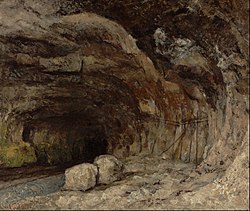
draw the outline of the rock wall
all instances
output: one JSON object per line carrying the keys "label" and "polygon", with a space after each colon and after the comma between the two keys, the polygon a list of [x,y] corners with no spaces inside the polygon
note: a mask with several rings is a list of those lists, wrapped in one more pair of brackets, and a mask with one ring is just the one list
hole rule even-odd
{"label": "rock wall", "polygon": [[53,165],[67,162],[93,160],[95,156],[105,153],[113,154],[120,158],[141,153],[164,154],[169,157],[199,164],[203,170],[212,165],[214,169],[224,169],[234,160],[243,139],[247,132],[249,110],[248,99],[248,15],[249,5],[244,1],[166,1],[162,0],[134,1],[107,1],[103,0],[93,1],[51,1],[19,0],[0,2],[0,61],[0,94],[1,98],[0,111],[0,166],[18,166],[34,162],[47,163]]}

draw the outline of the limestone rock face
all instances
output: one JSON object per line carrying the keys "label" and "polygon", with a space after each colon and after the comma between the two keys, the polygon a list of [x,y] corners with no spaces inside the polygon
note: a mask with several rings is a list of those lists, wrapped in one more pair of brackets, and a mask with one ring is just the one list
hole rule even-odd
{"label": "limestone rock face", "polygon": [[83,163],[72,167],[68,169],[66,169],[65,174],[65,184],[63,188],[66,190],[72,190],[85,191],[95,186],[96,184],[96,180],[98,172],[97,168],[95,165],[87,163]]}
{"label": "limestone rock face", "polygon": [[[0,168],[23,166],[32,163],[51,165],[79,162],[93,162],[96,157],[102,154],[111,154],[120,159],[137,155],[160,156],[167,162],[173,160],[181,160],[187,163],[195,163],[200,175],[220,173],[222,180],[203,189],[194,196],[191,192],[184,194],[186,200],[172,201],[173,208],[183,202],[180,208],[192,206],[194,201],[200,209],[207,201],[207,196],[216,200],[225,200],[217,204],[210,200],[210,208],[221,205],[226,206],[228,201],[240,202],[242,197],[247,195],[247,190],[243,188],[247,182],[249,166],[245,163],[249,156],[244,149],[249,140],[249,0],[146,0],[142,1],[128,0],[0,0]],[[126,168],[127,174],[145,171],[145,164],[133,163]],[[190,190],[187,186],[179,194]],[[233,190],[227,190],[229,186],[237,189]],[[72,197],[72,205],[76,201]],[[246,208],[247,200],[243,200]]]}
{"label": "limestone rock face", "polygon": [[[102,154],[112,154],[119,159],[140,154],[161,155],[170,159],[179,159],[187,163],[195,163],[201,172],[212,171],[224,172],[242,152],[242,141],[246,136],[249,123],[249,2],[244,0],[189,0],[157,0],[137,1],[131,0],[97,1],[63,0],[0,0],[0,167],[21,166],[31,163],[55,165],[73,162],[92,162],[94,158]],[[17,156],[20,151],[23,156]]]}
{"label": "limestone rock face", "polygon": [[[84,12],[78,14],[60,15],[60,1],[48,2],[49,11],[41,10],[44,6],[44,2],[29,1],[25,2],[15,1],[1,1],[0,38],[1,53],[0,74],[0,94],[1,98],[0,111],[0,145],[7,150],[11,147],[28,143],[37,156],[33,159],[23,159],[35,163],[54,165],[75,162],[92,162],[97,155],[109,153],[121,158],[140,153],[149,153],[158,154],[170,147],[167,151],[172,158],[183,159],[193,162],[201,162],[205,146],[213,143],[213,139],[209,139],[208,113],[210,107],[205,98],[202,102],[190,98],[181,83],[167,81],[149,57],[138,48],[136,41],[126,29],[116,22],[96,14]],[[199,149],[195,151],[195,146],[192,142],[196,134],[194,123],[196,118],[202,119],[199,128]],[[6,167],[10,164],[9,158],[0,150],[0,165]],[[22,166],[25,162],[15,162],[16,166]],[[35,10],[30,10],[28,5],[32,6]],[[13,18],[14,10],[18,15]],[[13,11],[12,5],[18,5]],[[198,109],[200,114],[196,117]],[[43,11],[43,15],[37,14]]]}
{"label": "limestone rock face", "polygon": [[97,179],[98,184],[110,184],[113,182],[121,179],[123,174],[123,165],[121,161],[120,161],[115,157],[111,155],[101,155],[95,159],[94,164],[96,164],[98,168],[98,181]]}

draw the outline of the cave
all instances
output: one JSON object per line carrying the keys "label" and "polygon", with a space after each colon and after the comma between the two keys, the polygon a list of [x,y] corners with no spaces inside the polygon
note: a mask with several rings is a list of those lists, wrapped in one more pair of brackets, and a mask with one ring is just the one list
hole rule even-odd
{"label": "cave", "polygon": [[[194,187],[204,184],[200,190],[185,186],[172,193],[177,199],[179,208],[188,207],[194,209],[202,207],[204,202],[210,208],[245,208],[249,202],[248,198],[249,174],[249,44],[249,2],[242,0],[207,1],[203,0],[148,0],[144,1],[120,0],[109,1],[103,0],[92,1],[74,0],[0,0],[0,172],[0,193],[5,193],[7,185],[1,181],[13,184],[22,179],[38,176],[44,171],[50,176],[63,172],[68,168],[84,163],[93,163],[99,155],[111,155],[125,162],[135,159],[131,165],[138,166],[150,163],[148,159],[153,159],[152,170],[158,165],[167,166],[157,169],[173,175],[175,179],[181,178],[179,184],[192,181]],[[124,208],[156,208],[175,209],[175,203],[169,197],[167,203],[158,203],[154,190],[152,197],[154,204],[143,198]],[[216,203],[209,202],[205,199],[189,199],[197,204],[182,204],[186,199],[178,199],[194,192],[201,195],[211,194]],[[174,164],[185,170],[192,167],[192,174],[179,176]],[[118,209],[122,201],[115,203],[108,201],[107,209],[112,204]],[[80,208],[75,205],[57,205],[61,208]],[[149,202],[148,206],[140,206],[140,200]],[[227,192],[226,197],[221,193],[220,184]],[[150,167],[144,167],[144,176],[148,174]],[[210,190],[212,185],[217,186],[216,193]],[[94,205],[86,208],[104,208],[100,205]],[[0,202],[0,209],[10,206]],[[128,178],[136,172],[127,172]],[[154,186],[162,182],[153,182]],[[37,208],[34,202],[31,207]],[[7,200],[0,198],[3,202]]]}
{"label": "cave", "polygon": [[78,114],[73,114],[69,115],[60,117],[53,117],[34,123],[30,123],[24,127],[22,135],[23,141],[29,143],[34,146],[35,152],[37,159],[37,164],[42,165],[66,165],[66,166],[80,163],[85,162],[93,162],[95,157],[103,154],[107,154],[107,140],[106,142],[104,131],[102,131],[101,126],[90,122],[86,122],[85,118]]}

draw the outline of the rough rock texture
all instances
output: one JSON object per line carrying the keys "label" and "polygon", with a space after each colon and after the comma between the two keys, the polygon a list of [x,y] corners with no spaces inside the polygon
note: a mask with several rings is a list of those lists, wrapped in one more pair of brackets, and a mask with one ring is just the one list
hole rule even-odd
{"label": "rough rock texture", "polygon": [[122,162],[115,157],[111,155],[101,155],[95,159],[94,164],[97,165],[98,169],[98,176],[97,183],[100,184],[109,184],[113,183],[113,182],[121,179],[123,175],[123,166]]}
{"label": "rough rock texture", "polygon": [[[215,174],[217,183],[213,183],[193,192],[182,191],[178,199],[161,202],[162,206],[199,207],[206,205],[211,208],[247,208],[248,199],[240,200],[248,195],[247,184],[249,165],[245,164],[249,157],[247,148],[249,139],[249,2],[245,0],[147,0],[143,1],[123,0],[98,0],[94,1],[70,0],[0,0],[0,167],[19,166],[34,163],[55,165],[73,162],[93,161],[96,156],[109,153],[121,158],[142,154],[146,157],[150,155],[159,156],[167,162],[172,158],[196,164],[197,170],[201,176]],[[141,169],[141,164],[134,165],[128,169],[135,171]],[[86,195],[77,197],[72,193],[72,203]],[[134,208],[143,206],[135,203]],[[194,205],[198,200],[201,204]],[[152,207],[159,206],[154,203]]]}
{"label": "rough rock texture", "polygon": [[[95,1],[42,1],[28,0],[16,1],[1,1],[1,49],[0,85],[1,103],[0,144],[4,150],[0,150],[0,163],[4,166],[17,166],[33,162],[56,164],[74,161],[92,161],[98,155],[108,153],[121,157],[145,152],[158,154],[166,151],[169,157],[181,159],[187,162],[200,163],[214,144],[220,139],[228,147],[232,149],[239,145],[246,131],[247,117],[249,110],[247,93],[248,87],[248,39],[248,3],[244,1],[224,1],[218,4],[211,1],[132,1],[128,0],[107,2],[103,0]],[[21,158],[17,163],[5,155],[14,147],[18,148],[26,142],[31,144],[27,150],[36,152],[36,157]],[[116,21],[121,25],[97,15],[83,12],[93,12]],[[229,123],[239,121],[238,128],[232,128]]]}
{"label": "rough rock texture", "polygon": [[63,189],[68,190],[75,190],[84,191],[89,189],[95,186],[96,184],[97,177],[98,171],[97,167],[95,165],[87,163],[82,163],[84,164],[80,164],[67,169],[66,168],[65,175],[65,184],[63,188]]}
{"label": "rough rock texture", "polygon": [[[238,182],[244,178],[238,173],[243,173],[247,176],[248,167],[242,168],[241,172],[237,171],[231,171],[230,175],[235,175],[225,178],[215,172],[201,173],[195,169],[195,164],[188,164],[178,161],[167,161],[158,156],[147,156],[132,156],[123,161],[126,169],[134,169],[134,171],[127,171],[126,177],[119,181],[115,182],[111,185],[97,186],[90,191],[85,192],[75,191],[61,191],[45,196],[30,197],[18,202],[13,203],[9,206],[13,209],[61,209],[84,210],[103,210],[107,209],[112,210],[118,209],[145,210],[152,210],[156,209],[167,210],[205,210],[246,210],[248,207],[248,196],[246,192],[248,185],[241,181],[238,187]],[[234,164],[241,165],[247,160],[245,154]],[[136,171],[134,166],[139,164],[144,168]]]}
{"label": "rough rock texture", "polygon": [[[63,16],[57,16],[53,13],[40,15],[26,8],[30,2],[16,2],[19,6],[16,10],[21,11],[15,18],[11,18],[13,10],[7,10],[14,2],[2,1],[1,6],[3,13],[1,21],[2,26],[1,35],[1,81],[1,144],[8,149],[11,144],[30,143],[34,149],[39,163],[57,164],[74,161],[92,161],[98,155],[108,153],[121,158],[143,152],[159,154],[166,150],[171,157],[198,163],[203,159],[204,150],[206,145],[212,145],[214,139],[209,138],[208,115],[210,105],[203,100],[199,101],[191,99],[180,83],[170,82],[161,75],[152,62],[136,45],[135,39],[125,31],[121,25],[95,14],[85,13]],[[1,154],[3,166],[5,155]],[[199,122],[199,131],[195,128]]]}

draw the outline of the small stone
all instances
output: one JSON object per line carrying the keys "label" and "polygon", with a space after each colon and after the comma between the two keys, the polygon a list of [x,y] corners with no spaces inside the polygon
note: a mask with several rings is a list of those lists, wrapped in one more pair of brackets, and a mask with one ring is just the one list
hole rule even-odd
{"label": "small stone", "polygon": [[171,159],[171,155],[168,153],[164,153],[161,155],[161,159],[166,160],[170,160]]}
{"label": "small stone", "polygon": [[98,172],[97,168],[95,165],[88,163],[82,163],[84,164],[77,165],[65,170],[65,182],[64,189],[67,190],[74,190],[85,191],[95,186],[96,184],[96,179]]}
{"label": "small stone", "polygon": [[98,180],[98,184],[110,184],[113,182],[121,179],[123,174],[122,169],[123,171],[123,165],[121,161],[120,161],[115,157],[111,155],[102,155],[98,157],[97,157],[94,162],[98,167],[99,173]]}

